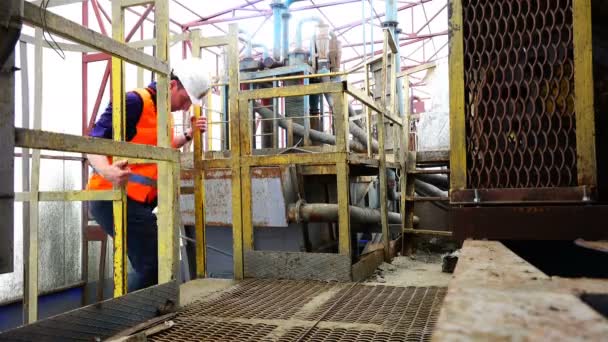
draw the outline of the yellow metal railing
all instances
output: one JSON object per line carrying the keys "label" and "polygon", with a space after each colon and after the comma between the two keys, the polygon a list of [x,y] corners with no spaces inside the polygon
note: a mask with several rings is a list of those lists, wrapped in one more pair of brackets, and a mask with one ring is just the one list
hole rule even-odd
{"label": "yellow metal railing", "polygon": [[[349,201],[349,182],[350,164],[365,163],[377,166],[381,180],[382,198],[387,199],[386,172],[387,166],[400,169],[405,175],[405,161],[403,157],[407,147],[403,134],[408,121],[399,115],[397,105],[396,72],[388,72],[387,65],[394,65],[397,47],[389,31],[385,29],[385,54],[372,62],[382,62],[384,85],[381,91],[382,97],[379,103],[370,95],[369,81],[370,63],[364,65],[367,79],[364,92],[345,82],[334,82],[239,91],[237,40],[231,36],[228,42],[229,52],[229,118],[226,123],[230,129],[230,151],[221,158],[203,159],[202,142],[195,140],[194,166],[195,170],[195,215],[197,238],[197,276],[204,276],[204,199],[204,171],[212,169],[230,169],[232,185],[232,217],[234,272],[236,280],[244,277],[244,253],[253,250],[252,189],[251,171],[253,167],[292,164],[313,167],[331,166],[336,175],[339,212],[339,253],[345,256],[351,256]],[[278,154],[274,153],[263,155],[252,153],[255,137],[251,102],[261,99],[270,99],[323,94],[329,94],[333,99],[333,125],[335,136],[335,146],[306,146],[302,147],[316,153]],[[353,151],[349,143],[350,134],[348,104],[351,99],[359,102],[363,106],[366,122],[367,143],[363,152]],[[382,200],[382,228],[385,238],[385,258],[389,258],[389,231],[387,202]],[[263,81],[275,82],[325,76],[330,74],[277,77],[270,78]],[[385,138],[388,134],[393,137],[392,151],[385,150]],[[377,153],[372,148],[373,143],[372,132],[374,128],[378,131]],[[386,96],[389,86],[393,95],[388,104]],[[197,39],[193,38],[193,51],[199,51],[194,43]],[[400,206],[401,215],[405,217],[404,206]],[[231,33],[238,32],[235,26],[231,26]],[[242,83],[258,83],[257,79]],[[309,120],[311,116],[302,116],[302,120]],[[391,161],[386,158],[390,151]],[[204,156],[214,156],[212,152]],[[341,72],[334,75],[346,75]],[[290,133],[285,129],[282,133]]]}
{"label": "yellow metal railing", "polygon": [[[15,146],[34,149],[31,175],[32,183],[29,191],[15,194],[16,200],[28,202],[30,210],[29,228],[24,232],[25,250],[24,311],[25,323],[32,323],[37,319],[38,273],[38,201],[79,201],[112,200],[115,226],[114,249],[114,297],[127,293],[126,222],[126,195],[124,187],[109,191],[86,191],[40,192],[38,187],[40,168],[40,149],[118,156],[136,160],[145,160],[159,163],[159,180],[158,184],[159,200],[158,224],[159,284],[175,280],[178,270],[177,252],[179,216],[178,203],[179,152],[170,147],[169,128],[169,103],[168,81],[170,69],[168,63],[168,0],[144,1],[155,6],[157,57],[150,56],[124,43],[124,8],[138,4],[142,1],[113,0],[113,39],[87,29],[80,25],[25,1],[22,21],[36,27],[43,27],[48,31],[85,46],[112,55],[113,103],[113,141],[51,132],[41,131],[42,47],[42,29],[36,29],[36,87],[34,129],[15,128]],[[124,60],[155,72],[158,80],[157,106],[158,110],[158,146],[137,145],[124,142],[125,114],[124,93]]]}

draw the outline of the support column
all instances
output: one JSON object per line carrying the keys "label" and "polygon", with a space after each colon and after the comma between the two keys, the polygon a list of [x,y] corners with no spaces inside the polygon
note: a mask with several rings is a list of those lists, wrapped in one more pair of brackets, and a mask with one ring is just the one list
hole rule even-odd
{"label": "support column", "polygon": [[[196,248],[196,274],[197,278],[202,278],[206,277],[206,230],[205,205],[205,186],[204,171],[202,167],[203,154],[202,141],[202,136],[197,132],[193,137],[194,192],[195,224]],[[200,58],[200,52],[201,48],[200,41],[200,30],[195,30],[191,32],[192,50],[192,57]],[[194,104],[194,114],[196,121],[201,115],[201,106],[198,104]]]}
{"label": "support column", "polygon": [[228,60],[229,88],[229,105],[228,107],[229,115],[228,119],[230,127],[229,135],[230,141],[229,143],[231,156],[232,201],[233,207],[232,227],[233,235],[233,254],[234,278],[238,280],[243,279],[244,275],[243,242],[242,201],[242,197],[240,161],[241,154],[239,104],[238,101],[239,81],[238,40],[238,28],[236,24],[230,24],[229,29]]}
{"label": "support column", "polygon": [[[128,293],[127,284],[128,261],[127,254],[127,223],[126,216],[127,204],[126,187],[124,186],[117,188],[121,193],[121,199],[113,201],[114,233],[114,297],[119,297]],[[120,58],[112,57],[111,81],[112,87],[112,112],[113,140],[118,141],[125,141],[125,103],[124,74],[124,63]],[[116,41],[124,42],[124,13],[121,4],[122,0],[112,0],[112,36]]]}

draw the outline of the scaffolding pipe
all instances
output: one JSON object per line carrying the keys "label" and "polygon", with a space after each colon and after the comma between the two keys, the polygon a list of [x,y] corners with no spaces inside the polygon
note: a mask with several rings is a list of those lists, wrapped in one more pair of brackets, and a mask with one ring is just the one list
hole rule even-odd
{"label": "scaffolding pipe", "polygon": [[[300,223],[301,222],[338,222],[338,204],[320,203],[303,203],[299,204],[290,204],[288,207],[288,218],[290,222]],[[381,224],[381,215],[379,209],[364,208],[350,205],[350,218],[353,223],[366,224]],[[400,213],[388,212],[388,221],[392,224],[397,224],[401,223],[401,217]],[[418,224],[419,218],[414,216],[414,224]]]}

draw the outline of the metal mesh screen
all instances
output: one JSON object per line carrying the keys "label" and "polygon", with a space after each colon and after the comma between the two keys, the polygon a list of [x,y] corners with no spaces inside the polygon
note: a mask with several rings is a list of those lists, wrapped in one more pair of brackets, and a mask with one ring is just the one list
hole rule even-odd
{"label": "metal mesh screen", "polygon": [[234,289],[208,301],[194,303],[186,307],[174,318],[175,326],[166,330],[148,337],[151,341],[424,341],[429,341],[447,288],[426,287],[371,286],[305,281],[255,280],[242,282]]}
{"label": "metal mesh screen", "polygon": [[467,184],[469,188],[531,188],[576,186],[576,133],[575,129],[572,0],[514,0],[510,1],[494,0],[480,1],[462,0],[463,10],[464,66],[467,158]]}

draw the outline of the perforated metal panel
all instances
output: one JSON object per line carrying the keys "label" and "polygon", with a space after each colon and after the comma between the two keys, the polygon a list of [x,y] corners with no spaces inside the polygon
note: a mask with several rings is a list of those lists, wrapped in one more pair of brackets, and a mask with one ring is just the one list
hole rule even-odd
{"label": "perforated metal panel", "polygon": [[535,0],[515,0],[511,1],[493,0],[482,1],[462,0],[463,11],[464,64],[467,166],[467,187],[474,189],[495,188],[532,188],[577,186],[574,76],[572,0],[539,1]]}
{"label": "perforated metal panel", "polygon": [[426,287],[371,286],[344,283],[332,283],[305,281],[270,280],[253,280],[242,282],[234,289],[206,302],[197,302],[187,307],[176,316],[174,327],[149,337],[153,341],[429,341],[445,294],[446,288]]}

